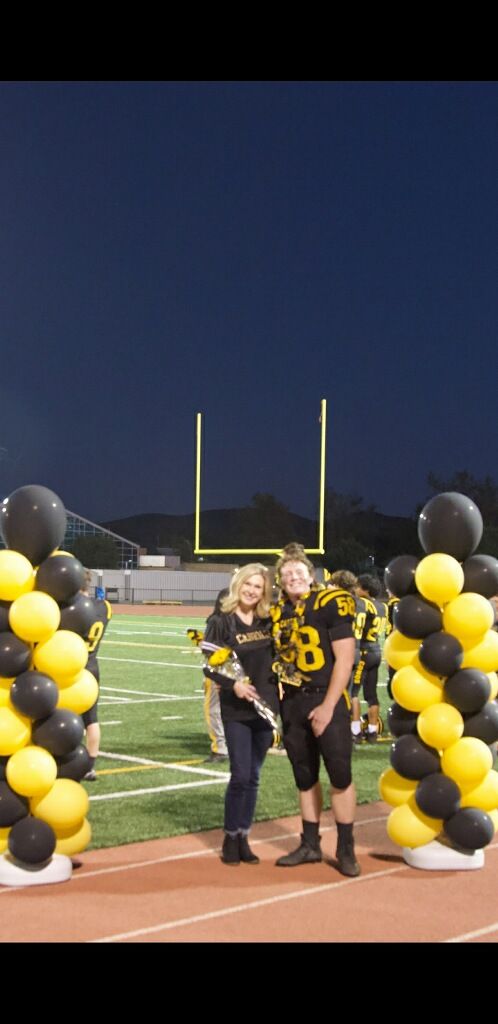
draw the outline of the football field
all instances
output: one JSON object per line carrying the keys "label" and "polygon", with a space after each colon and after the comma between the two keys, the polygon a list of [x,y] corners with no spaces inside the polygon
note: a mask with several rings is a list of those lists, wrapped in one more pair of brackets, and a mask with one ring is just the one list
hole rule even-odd
{"label": "football field", "polygon": [[[102,730],[101,753],[96,763],[97,781],[85,784],[91,799],[89,818],[92,826],[92,848],[96,848],[222,827],[228,761],[212,765],[206,759],[211,751],[203,711],[203,679],[200,653],[185,636],[187,627],[204,628],[205,618],[117,615],[111,619],[99,652],[101,679],[99,718]],[[263,767],[256,819],[263,820],[298,813],[298,800],[287,756],[275,753],[268,756]],[[353,771],[360,803],[378,799],[377,780],[388,763],[390,743],[385,739],[374,745],[363,744],[354,750]],[[383,665],[379,693],[383,717],[388,704]]]}

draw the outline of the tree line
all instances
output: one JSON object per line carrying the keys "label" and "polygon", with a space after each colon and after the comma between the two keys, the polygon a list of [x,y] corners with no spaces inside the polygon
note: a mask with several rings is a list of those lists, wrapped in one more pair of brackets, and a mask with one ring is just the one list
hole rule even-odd
{"label": "tree line", "polygon": [[[427,475],[427,494],[411,516],[399,517],[383,514],[357,494],[342,494],[332,489],[327,490],[325,511],[326,529],[326,554],[314,559],[331,571],[345,567],[355,572],[373,570],[381,573],[388,562],[399,554],[420,554],[417,526],[419,512],[429,498],[444,491],[456,491],[472,498],[480,509],[485,525],[479,551],[498,557],[498,485],[489,475],[480,480],[467,470],[458,470],[446,479],[431,472]],[[291,540],[299,541],[307,547],[315,547],[317,539],[317,522],[295,514],[272,494],[257,492],[247,508],[204,513],[203,547],[264,548],[278,549]],[[154,553],[154,548],[169,547],[179,554],[183,562],[193,561],[193,516],[176,517],[157,514],[153,517],[137,516],[123,522],[118,530],[119,520],[106,525]],[[75,540],[73,552],[89,568],[115,568],[118,564],[117,550],[111,537],[84,537]],[[274,556],[203,556],[205,561],[246,563],[255,557],[264,562],[273,563]],[[152,518],[153,528],[147,529]]]}

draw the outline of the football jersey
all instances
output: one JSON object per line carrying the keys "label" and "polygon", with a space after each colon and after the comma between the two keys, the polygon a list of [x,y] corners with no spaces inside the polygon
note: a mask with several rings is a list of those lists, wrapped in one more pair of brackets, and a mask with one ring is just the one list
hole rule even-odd
{"label": "football jersey", "polygon": [[85,639],[89,654],[87,668],[91,663],[96,661],[97,653],[106,628],[112,616],[112,608],[108,600],[94,599],[95,619]]}
{"label": "football jersey", "polygon": [[356,612],[354,626],[354,634],[361,647],[379,647],[380,637],[384,630],[387,618],[387,607],[385,603],[377,599],[373,599],[368,597],[356,597]]}
{"label": "football jersey", "polygon": [[393,623],[395,609],[400,599],[392,595],[387,602],[387,617],[385,633],[386,639],[392,631],[394,627],[394,621]]}
{"label": "football jersey", "polygon": [[[335,659],[331,644],[335,640],[353,637],[353,624],[355,613],[355,600],[348,591],[339,588],[334,590],[328,589],[314,589],[295,605],[290,600],[272,609],[273,633],[282,638],[281,656],[285,662],[292,661],[302,678],[303,683],[324,690],[328,687]],[[292,642],[286,652],[285,637],[292,637]]]}

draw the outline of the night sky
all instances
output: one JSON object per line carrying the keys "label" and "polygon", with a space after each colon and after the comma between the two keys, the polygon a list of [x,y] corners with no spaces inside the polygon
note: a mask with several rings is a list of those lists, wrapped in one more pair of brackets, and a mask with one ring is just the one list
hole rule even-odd
{"label": "night sky", "polygon": [[26,483],[42,483],[56,491],[69,509],[98,522],[143,512],[188,513],[194,508],[195,413],[204,412],[205,445],[203,509],[246,505],[257,490],[271,492],[298,513],[317,514],[321,397],[329,401],[327,485],[342,493],[355,492],[387,514],[410,514],[428,496],[427,471],[445,476],[460,468],[498,479],[497,277],[498,87],[497,83],[69,83],[11,83],[0,85],[2,141],[0,160],[0,308],[2,367],[0,382],[0,498]]}

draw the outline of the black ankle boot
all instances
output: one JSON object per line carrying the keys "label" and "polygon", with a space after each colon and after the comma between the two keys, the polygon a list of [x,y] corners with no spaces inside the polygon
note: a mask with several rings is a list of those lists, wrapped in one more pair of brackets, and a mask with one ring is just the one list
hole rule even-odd
{"label": "black ankle boot", "polygon": [[315,863],[322,861],[322,855],[320,847],[320,841],[318,838],[318,846],[310,846],[304,839],[304,835],[301,835],[301,844],[297,849],[286,855],[280,857],[276,862],[276,866],[297,866],[306,863]]}
{"label": "black ankle boot", "polygon": [[261,863],[258,856],[254,854],[249,845],[247,836],[239,833],[238,839],[239,841],[239,851],[240,861],[244,863],[255,864]]}
{"label": "black ankle boot", "polygon": [[354,841],[349,842],[337,847],[336,856],[336,865],[340,873],[348,877],[356,877],[360,875],[361,869],[355,855]]}
{"label": "black ankle boot", "polygon": [[239,865],[240,861],[239,844],[239,836],[230,836],[229,834],[225,834],[221,855],[221,859],[223,863],[233,866]]}

